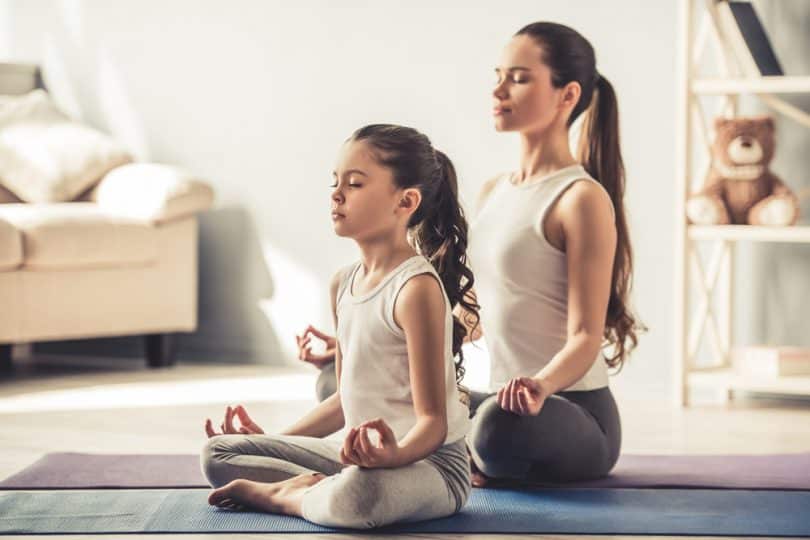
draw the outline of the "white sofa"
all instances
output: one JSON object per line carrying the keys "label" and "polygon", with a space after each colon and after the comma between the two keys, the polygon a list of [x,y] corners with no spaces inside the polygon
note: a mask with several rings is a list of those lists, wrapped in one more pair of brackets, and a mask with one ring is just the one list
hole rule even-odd
{"label": "white sofa", "polygon": [[[0,188],[0,369],[11,368],[11,344],[55,340],[130,335],[145,335],[145,353],[148,365],[155,367],[170,365],[174,362],[172,333],[194,331],[197,324],[198,214],[213,205],[213,191],[208,185],[175,168],[153,164],[133,163],[115,168],[75,201],[52,203],[24,203],[7,190]],[[42,85],[39,71],[7,65],[0,66],[0,94],[22,93]]]}

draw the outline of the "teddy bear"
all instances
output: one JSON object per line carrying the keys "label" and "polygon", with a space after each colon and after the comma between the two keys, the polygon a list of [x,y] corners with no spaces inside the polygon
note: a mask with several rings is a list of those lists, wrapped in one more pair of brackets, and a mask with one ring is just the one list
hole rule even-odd
{"label": "teddy bear", "polygon": [[774,156],[775,142],[774,120],[768,116],[753,117],[717,118],[714,123],[716,135],[711,148],[712,166],[703,188],[689,197],[686,207],[687,217],[691,223],[699,225],[717,225],[740,224],[779,226],[795,225],[799,217],[800,208],[797,196],[773,174],[769,171],[768,166]]}

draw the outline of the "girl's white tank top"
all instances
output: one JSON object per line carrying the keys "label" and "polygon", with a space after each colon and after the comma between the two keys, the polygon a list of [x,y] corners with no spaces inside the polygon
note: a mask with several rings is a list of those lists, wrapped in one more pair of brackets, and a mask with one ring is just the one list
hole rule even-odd
{"label": "girl's white tank top", "polygon": [[[357,295],[352,292],[355,278],[363,264],[359,262],[343,270],[336,297],[337,323],[337,335],[342,361],[339,385],[341,401],[347,427],[354,427],[363,422],[377,418],[383,418],[400,440],[416,423],[412,393],[406,335],[394,320],[394,305],[400,290],[410,278],[423,274],[431,274],[441,283],[437,272],[425,257],[418,255],[406,260],[387,275],[370,291]],[[469,409],[461,402],[456,382],[452,344],[453,321],[451,307],[442,286],[446,310],[444,324],[443,374],[445,387],[448,428],[445,444],[453,443],[465,436],[469,428]]]}

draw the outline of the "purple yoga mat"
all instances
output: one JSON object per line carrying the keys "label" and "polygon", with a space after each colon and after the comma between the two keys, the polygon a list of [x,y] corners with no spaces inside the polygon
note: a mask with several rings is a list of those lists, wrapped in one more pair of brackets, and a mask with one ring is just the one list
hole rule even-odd
{"label": "purple yoga mat", "polygon": [[[630,488],[674,488],[810,490],[810,453],[774,455],[623,455],[610,475],[601,480],[565,484],[565,487]],[[198,455],[109,455],[74,453],[54,453],[46,455],[30,466],[0,483],[0,489],[91,489],[114,488],[182,488],[209,487],[200,470]]]}

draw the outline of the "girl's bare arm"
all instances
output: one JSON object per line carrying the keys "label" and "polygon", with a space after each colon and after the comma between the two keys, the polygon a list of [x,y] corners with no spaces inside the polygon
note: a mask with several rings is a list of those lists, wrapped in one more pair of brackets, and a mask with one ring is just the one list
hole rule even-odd
{"label": "girl's bare arm", "polygon": [[432,275],[424,274],[412,278],[404,285],[396,301],[394,309],[395,320],[405,333],[407,346],[413,401],[417,422],[399,442],[397,467],[424,459],[442,445],[447,434],[447,422],[445,376],[444,335],[445,299],[439,283]]}

